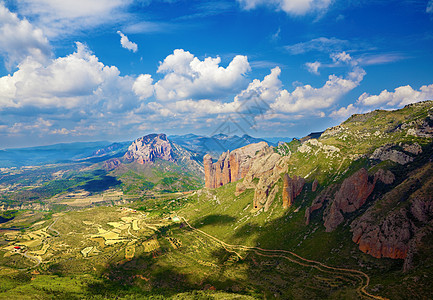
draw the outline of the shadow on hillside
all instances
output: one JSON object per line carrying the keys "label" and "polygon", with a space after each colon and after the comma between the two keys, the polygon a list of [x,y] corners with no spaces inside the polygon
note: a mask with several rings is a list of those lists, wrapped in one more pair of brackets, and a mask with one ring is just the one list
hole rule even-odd
{"label": "shadow on hillside", "polygon": [[212,214],[199,219],[192,224],[193,227],[198,228],[203,227],[209,225],[224,225],[222,224],[232,223],[236,221],[236,218],[228,215]]}
{"label": "shadow on hillside", "polygon": [[113,187],[119,186],[122,182],[121,181],[116,179],[115,177],[105,175],[98,179],[91,180],[87,182],[81,187],[85,190],[91,193],[95,193],[102,192],[109,189]]}

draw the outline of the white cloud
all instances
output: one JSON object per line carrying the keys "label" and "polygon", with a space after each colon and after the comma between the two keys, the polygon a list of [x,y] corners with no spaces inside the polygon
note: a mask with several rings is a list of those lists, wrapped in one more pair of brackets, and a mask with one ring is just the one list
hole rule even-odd
{"label": "white cloud", "polygon": [[342,97],[344,95],[359,85],[365,74],[364,70],[358,67],[354,70],[345,78],[339,77],[331,74],[323,87],[318,88],[314,88],[310,85],[298,87],[292,92],[288,92],[287,90],[282,90],[279,96],[271,106],[275,110],[283,112],[292,113],[303,111],[320,109],[329,107]]}
{"label": "white cloud", "polygon": [[433,14],[433,0],[431,0],[427,3],[426,12],[428,13]]}
{"label": "white cloud", "polygon": [[15,13],[10,12],[0,1],[0,54],[6,57],[6,68],[11,69],[27,57],[30,56],[35,60],[42,62],[46,61],[51,55],[51,48],[49,42],[40,29],[36,28],[26,20],[20,20]]}
{"label": "white cloud", "polygon": [[288,113],[295,113],[305,111],[316,111],[320,109],[327,108],[337,102],[340,98],[359,85],[366,73],[363,69],[358,66],[356,61],[351,59],[351,57],[344,52],[331,55],[335,62],[341,62],[346,64],[352,68],[345,78],[331,74],[325,84],[319,88],[315,88],[310,85],[298,86],[292,93],[284,89],[280,91],[280,92],[274,103],[271,104],[271,108],[276,111]]}
{"label": "white cloud", "polygon": [[361,111],[362,110],[358,107],[354,106],[354,104],[351,104],[346,107],[343,107],[331,113],[330,116],[331,117],[339,119],[344,119],[356,113],[360,113]]}
{"label": "white cloud", "polygon": [[359,58],[358,59],[359,64],[364,66],[368,65],[372,65],[385,64],[394,62],[402,60],[408,57],[405,57],[407,56],[397,53],[386,53],[382,54],[367,54],[363,55]]}
{"label": "white cloud", "polygon": [[367,93],[363,93],[357,100],[357,104],[365,106],[377,106],[400,107],[408,104],[417,102],[425,100],[433,100],[433,84],[421,86],[419,90],[415,90],[409,85],[397,87],[394,92],[390,92],[384,89],[379,95],[371,95]]}
{"label": "white cloud", "polygon": [[127,36],[122,33],[121,31],[117,31],[117,32],[121,37],[120,44],[121,42],[122,47],[131,51],[135,53],[138,49],[138,45],[135,43],[130,41]]}
{"label": "white cloud", "polygon": [[351,56],[344,51],[343,52],[335,53],[331,54],[331,57],[334,63],[347,63],[351,61],[352,60]]}
{"label": "white cloud", "polygon": [[169,23],[154,22],[148,21],[141,21],[141,22],[129,24],[123,27],[122,26],[123,31],[130,34],[145,33],[151,33],[163,31],[167,31],[173,29],[174,25]]}
{"label": "white cloud", "polygon": [[134,92],[140,99],[144,99],[148,98],[152,96],[154,92],[154,88],[152,84],[153,80],[149,74],[141,74],[135,81],[132,88]]}
{"label": "white cloud", "polygon": [[130,0],[95,0],[91,1],[87,0],[18,0],[18,7],[21,14],[32,17],[43,30],[47,34],[52,37],[64,34],[70,34],[74,32],[108,23],[116,22],[127,19],[124,9],[134,1]]}
{"label": "white cloud", "polygon": [[308,62],[304,65],[306,66],[308,71],[313,74],[318,75],[320,74],[318,69],[321,67],[321,63],[317,61],[315,62]]}
{"label": "white cloud", "polygon": [[73,54],[55,59],[44,65],[30,57],[29,57],[19,64],[18,69],[13,75],[4,76],[0,78],[0,109],[7,107],[14,107],[35,106],[41,108],[55,107],[74,108],[81,107],[86,104],[94,105],[100,98],[104,98],[104,91],[111,90],[105,94],[110,95],[112,99],[114,90],[119,89],[124,93],[125,89],[122,84],[131,90],[132,83],[127,77],[123,78],[119,76],[119,70],[115,67],[106,66],[81,43],[77,43],[77,50]]}
{"label": "white cloud", "polygon": [[296,55],[301,54],[312,51],[316,51],[329,53],[338,51],[342,51],[344,47],[349,46],[349,41],[345,40],[338,39],[334,37],[329,38],[323,37],[319,37],[306,42],[303,42],[283,47],[292,54]]}
{"label": "white cloud", "polygon": [[330,0],[237,0],[241,5],[244,9],[248,10],[256,8],[258,6],[265,5],[272,6],[277,8],[277,10],[281,10],[289,14],[294,15],[304,15],[316,11],[322,11],[327,9],[330,5],[332,1]]}
{"label": "white cloud", "polygon": [[269,103],[273,101],[279,95],[282,84],[279,78],[281,71],[280,67],[276,67],[272,69],[270,74],[266,76],[262,81],[255,79],[248,85],[247,89],[236,95],[235,100],[236,101],[241,103],[252,100],[258,100],[262,102]]}
{"label": "white cloud", "polygon": [[334,111],[330,114],[331,117],[340,118],[344,118],[356,113],[363,113],[372,108],[400,108],[408,104],[426,100],[433,100],[433,84],[421,86],[419,90],[415,90],[409,85],[397,87],[392,93],[384,89],[379,95],[371,95],[367,93],[363,93],[354,104],[350,104],[346,107],[343,107],[338,110]]}
{"label": "white cloud", "polygon": [[158,69],[158,73],[166,74],[164,78],[155,83],[155,90],[157,99],[164,101],[169,101],[191,99],[202,99],[219,97],[236,91],[242,89],[246,82],[245,74],[251,69],[246,56],[236,55],[226,68],[219,66],[221,62],[220,57],[213,58],[209,56],[202,61],[189,52],[182,49],[177,49],[161,63]]}

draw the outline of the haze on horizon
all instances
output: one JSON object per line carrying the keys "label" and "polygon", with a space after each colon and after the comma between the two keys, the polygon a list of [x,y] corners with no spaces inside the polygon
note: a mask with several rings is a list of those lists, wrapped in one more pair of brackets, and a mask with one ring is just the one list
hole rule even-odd
{"label": "haze on horizon", "polygon": [[352,114],[378,109],[400,108],[409,103],[433,99],[433,1],[409,1],[277,0],[273,1],[255,0],[188,1],[184,0],[103,0],[90,2],[82,0],[5,0],[0,5],[0,149],[79,141],[119,141],[132,140],[147,133],[162,132],[169,134],[248,134],[256,137],[275,136],[299,137],[337,124]]}

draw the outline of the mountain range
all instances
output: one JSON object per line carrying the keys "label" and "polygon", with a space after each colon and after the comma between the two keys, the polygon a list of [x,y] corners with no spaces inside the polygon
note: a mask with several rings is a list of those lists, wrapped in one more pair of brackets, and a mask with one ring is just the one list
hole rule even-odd
{"label": "mountain range", "polygon": [[[40,279],[51,283],[46,286],[58,286],[66,278],[80,278],[81,285],[75,291],[77,298],[96,297],[138,298],[142,295],[168,298],[201,296],[228,299],[242,298],[317,299],[327,298],[428,299],[432,296],[431,280],[433,265],[433,101],[424,101],[393,111],[377,110],[364,114],[355,114],[339,125],[300,138],[274,144],[248,136],[229,136],[222,134],[206,137],[196,135],[174,136],[153,133],[125,143],[81,144],[85,152],[71,151],[72,158],[61,163],[29,167],[0,169],[0,207],[9,213],[1,226],[22,230],[18,233],[5,231],[4,244],[0,249],[8,259],[0,257],[0,263],[20,275],[25,266],[38,276],[23,283],[26,287],[36,285]],[[5,277],[0,274],[0,280],[7,282],[5,290],[13,292],[20,277]],[[15,247],[25,247],[38,263],[35,267]],[[47,293],[47,289],[38,289],[36,293]],[[54,146],[46,151],[53,151],[62,146]],[[41,147],[28,150],[39,152]]]}

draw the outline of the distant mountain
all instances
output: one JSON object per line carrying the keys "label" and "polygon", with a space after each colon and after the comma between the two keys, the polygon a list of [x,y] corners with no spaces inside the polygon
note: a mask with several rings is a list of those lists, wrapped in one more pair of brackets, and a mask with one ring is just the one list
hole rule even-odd
{"label": "distant mountain", "polygon": [[222,153],[228,150],[230,151],[253,143],[266,142],[270,145],[275,146],[277,145],[279,140],[275,142],[274,140],[267,140],[260,138],[255,138],[245,134],[242,136],[233,135],[233,136],[226,135],[221,133],[221,134],[214,135],[209,137],[192,134],[182,135],[175,135],[169,136],[169,139],[173,141],[179,145],[191,151],[197,152],[202,156],[209,154],[215,157],[217,157]]}
{"label": "distant mountain", "polygon": [[196,188],[202,186],[204,174],[200,156],[196,153],[188,150],[168,139],[165,134],[150,134],[139,138],[132,142],[123,156],[106,160],[103,165],[103,168],[122,181],[126,192],[132,191],[135,193],[146,190],[179,191],[184,191]]}
{"label": "distant mountain", "polygon": [[289,143],[290,142],[294,139],[290,137],[266,137],[266,139],[265,140],[269,143],[267,144],[276,146],[281,142]]}
{"label": "distant mountain", "polygon": [[114,155],[120,152],[122,156],[126,152],[128,147],[131,143],[130,141],[127,142],[119,142],[113,143],[105,147],[101,148],[100,148],[93,152],[91,156],[99,156]]}
{"label": "distant mountain", "polygon": [[100,141],[96,142],[87,142],[67,143],[63,143],[46,146],[24,148],[6,149],[0,151],[0,167],[17,167],[33,165],[41,165],[55,163],[67,162],[88,157],[93,156],[96,151],[110,144],[110,142],[104,141]]}

